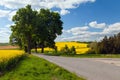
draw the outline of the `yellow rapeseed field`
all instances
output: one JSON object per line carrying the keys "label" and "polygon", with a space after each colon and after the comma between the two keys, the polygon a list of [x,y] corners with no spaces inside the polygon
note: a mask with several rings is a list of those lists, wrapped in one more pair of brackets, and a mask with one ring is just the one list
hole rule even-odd
{"label": "yellow rapeseed field", "polygon": [[0,62],[4,61],[8,61],[8,60],[17,56],[20,56],[24,54],[25,53],[21,50],[0,50]]}
{"label": "yellow rapeseed field", "polygon": [[84,43],[72,42],[56,42],[56,46],[58,47],[58,50],[62,50],[60,49],[63,48],[66,44],[70,49],[73,45],[76,49],[77,54],[82,54],[89,50],[89,48],[87,48],[87,45],[89,44]]}
{"label": "yellow rapeseed field", "polygon": [[[84,43],[72,42],[56,42],[56,44],[54,44],[58,47],[57,48],[59,52],[63,47],[65,47],[66,44],[70,49],[73,45],[76,49],[77,54],[83,54],[89,50],[90,48],[87,47],[88,44]],[[49,48],[45,48],[45,51],[51,51],[53,50]]]}

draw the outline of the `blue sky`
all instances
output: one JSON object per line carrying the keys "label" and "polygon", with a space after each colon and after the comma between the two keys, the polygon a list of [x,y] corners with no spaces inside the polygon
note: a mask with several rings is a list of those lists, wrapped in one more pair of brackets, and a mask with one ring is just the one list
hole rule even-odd
{"label": "blue sky", "polygon": [[0,43],[9,42],[9,37],[11,33],[10,29],[10,25],[12,25],[13,24],[12,19],[11,21],[13,15],[15,14],[18,9],[24,7],[28,4],[31,4],[33,9],[39,10],[41,8],[48,8],[52,10],[53,11],[59,12],[61,16],[61,20],[64,22],[63,27],[63,34],[56,39],[55,41],[96,41],[100,41],[105,35],[110,36],[114,34],[116,34],[120,32],[120,4],[119,6],[120,0],[23,0],[25,1],[17,0],[1,0],[0,3]]}

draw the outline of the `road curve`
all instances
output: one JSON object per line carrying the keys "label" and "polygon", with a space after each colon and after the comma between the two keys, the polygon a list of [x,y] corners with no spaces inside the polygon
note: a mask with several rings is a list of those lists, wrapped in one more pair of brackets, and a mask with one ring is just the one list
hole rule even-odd
{"label": "road curve", "polygon": [[87,79],[88,80],[120,80],[120,66],[117,66],[113,64],[115,63],[108,64],[110,63],[106,63],[102,60],[107,60],[116,61],[120,62],[120,59],[101,58],[77,58],[65,57],[53,56],[49,56],[41,54],[32,54],[34,55],[45,59],[62,67],[69,71],[77,74],[77,75],[81,77],[81,76]]}

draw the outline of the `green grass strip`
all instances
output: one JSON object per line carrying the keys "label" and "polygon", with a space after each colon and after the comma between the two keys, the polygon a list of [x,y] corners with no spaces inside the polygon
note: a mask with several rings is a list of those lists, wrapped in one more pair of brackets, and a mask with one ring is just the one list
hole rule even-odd
{"label": "green grass strip", "polygon": [[0,77],[0,80],[84,80],[84,79],[79,77],[72,73],[71,73],[64,69],[43,59],[39,58],[35,56],[29,55],[31,56],[29,56],[21,61],[16,67],[17,68],[15,68],[9,72],[6,72],[6,74],[4,76]]}
{"label": "green grass strip", "polygon": [[120,58],[120,54],[79,54],[75,55],[61,55],[67,57],[72,57],[85,58]]}

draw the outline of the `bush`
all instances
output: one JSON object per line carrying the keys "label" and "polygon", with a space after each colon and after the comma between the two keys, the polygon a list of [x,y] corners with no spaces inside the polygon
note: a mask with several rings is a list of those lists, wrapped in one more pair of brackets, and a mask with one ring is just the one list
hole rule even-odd
{"label": "bush", "polygon": [[69,54],[70,51],[67,45],[65,45],[66,46],[61,49],[61,51],[60,49],[61,53],[65,54]]}
{"label": "bush", "polygon": [[70,53],[72,54],[76,54],[76,50],[74,46],[73,45],[70,49]]}
{"label": "bush", "polygon": [[90,49],[90,50],[87,51],[86,54],[96,54],[96,52],[95,51]]}
{"label": "bush", "polygon": [[76,50],[74,46],[73,45],[70,49],[66,44],[65,47],[64,47],[59,51],[63,54],[66,54],[70,55],[73,54],[71,55],[76,54]]}

